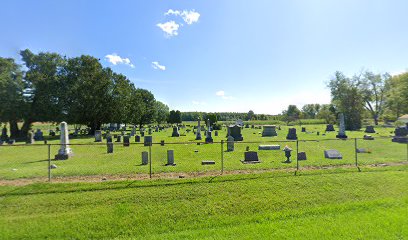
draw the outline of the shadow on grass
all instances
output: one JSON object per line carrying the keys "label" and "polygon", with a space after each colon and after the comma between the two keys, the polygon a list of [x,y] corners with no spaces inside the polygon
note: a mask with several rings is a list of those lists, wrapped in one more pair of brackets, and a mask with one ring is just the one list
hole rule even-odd
{"label": "shadow on grass", "polygon": [[38,160],[34,161],[24,162],[21,164],[28,164],[35,163],[44,162],[48,162],[48,159],[44,159],[46,160]]}

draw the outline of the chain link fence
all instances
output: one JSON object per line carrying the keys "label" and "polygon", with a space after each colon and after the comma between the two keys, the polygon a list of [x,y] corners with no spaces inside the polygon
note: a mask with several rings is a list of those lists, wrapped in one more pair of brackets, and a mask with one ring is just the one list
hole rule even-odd
{"label": "chain link fence", "polygon": [[[221,141],[207,144],[203,142],[143,143],[137,142],[126,144],[122,142],[83,144],[70,144],[73,154],[68,160],[55,160],[55,156],[60,148],[61,144],[28,144],[0,145],[0,180],[35,179],[73,181],[85,181],[123,179],[139,179],[177,177],[209,175],[276,170],[285,170],[297,172],[306,169],[322,169],[340,167],[356,167],[360,170],[365,167],[406,163],[408,159],[408,143],[393,143],[389,137],[379,137],[372,140],[367,140],[358,138],[344,139],[298,140],[263,141],[253,142],[233,142]],[[331,150],[329,156],[325,155],[326,150]]]}

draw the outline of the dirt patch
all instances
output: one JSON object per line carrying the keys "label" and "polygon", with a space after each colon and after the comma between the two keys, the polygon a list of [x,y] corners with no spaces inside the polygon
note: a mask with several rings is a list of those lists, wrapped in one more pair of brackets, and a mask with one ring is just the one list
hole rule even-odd
{"label": "dirt patch", "polygon": [[[93,182],[115,181],[134,180],[164,179],[193,178],[217,176],[221,175],[220,171],[208,171],[204,172],[173,172],[152,174],[151,179],[149,174],[115,175],[101,175],[79,176],[57,177],[53,177],[51,180],[52,183]],[[278,168],[274,169],[259,169],[237,170],[232,170],[224,171],[222,175],[251,174],[274,172],[295,172],[296,168]],[[0,180],[0,186],[22,186],[37,183],[44,183],[49,182],[47,178],[40,178],[19,179],[11,180]],[[299,170],[319,170],[341,168],[355,168],[355,165],[349,164],[348,165],[326,166],[302,166]],[[391,166],[397,166],[408,165],[408,161],[401,162],[379,163],[360,166],[361,167],[366,167],[379,168]]]}

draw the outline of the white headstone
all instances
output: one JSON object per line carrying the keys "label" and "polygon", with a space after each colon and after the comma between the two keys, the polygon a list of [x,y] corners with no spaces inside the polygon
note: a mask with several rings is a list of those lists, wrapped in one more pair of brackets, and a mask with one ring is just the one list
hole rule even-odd
{"label": "white headstone", "polygon": [[60,135],[60,143],[61,145],[57,155],[55,157],[56,160],[65,160],[72,156],[73,156],[73,154],[72,150],[69,146],[69,137],[68,126],[66,122],[61,122],[60,127],[61,134]]}

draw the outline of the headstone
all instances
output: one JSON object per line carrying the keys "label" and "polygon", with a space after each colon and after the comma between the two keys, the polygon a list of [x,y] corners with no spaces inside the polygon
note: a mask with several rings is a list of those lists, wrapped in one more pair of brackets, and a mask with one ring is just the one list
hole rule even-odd
{"label": "headstone", "polygon": [[51,164],[49,168],[52,169],[56,169],[57,167],[57,165],[53,164]]}
{"label": "headstone", "polygon": [[0,137],[1,140],[3,141],[7,141],[8,140],[7,129],[6,127],[3,127],[1,136]]}
{"label": "headstone", "polygon": [[148,134],[151,135],[152,133],[152,129],[150,127],[148,130]]}
{"label": "headstone", "polygon": [[263,125],[262,137],[277,136],[276,130],[276,126],[274,125],[265,125],[264,127]]}
{"label": "headstone", "polygon": [[247,124],[246,123],[245,128],[249,128],[249,124]]}
{"label": "headstone", "polygon": [[357,148],[356,151],[358,153],[368,153],[369,151],[367,149],[363,148]]}
{"label": "headstone", "polygon": [[111,144],[113,140],[112,139],[112,135],[108,134],[106,136],[106,142],[109,143],[110,142]]}
{"label": "headstone", "polygon": [[287,133],[286,139],[291,140],[297,140],[296,128],[289,128],[288,131],[288,135]]}
{"label": "headstone", "polygon": [[9,138],[7,143],[10,145],[13,145],[15,143],[15,139],[13,139]]}
{"label": "headstone", "polygon": [[35,132],[33,139],[34,137],[34,140],[38,141],[42,141],[44,140],[43,133],[40,129],[36,129],[38,130]]}
{"label": "headstone", "polygon": [[375,140],[373,139],[375,138],[370,135],[364,135],[363,139],[366,140]]}
{"label": "headstone", "polygon": [[148,156],[148,152],[147,151],[143,151],[142,154],[142,165],[147,165],[148,163],[148,159],[149,161]]}
{"label": "headstone", "polygon": [[146,136],[145,135],[143,131],[140,132],[141,136],[142,137]]}
{"label": "headstone", "polygon": [[2,142],[4,141],[0,139],[0,145],[3,145],[4,142]]}
{"label": "headstone", "polygon": [[130,145],[130,136],[125,135],[123,138],[123,146],[125,147],[129,147]]}
{"label": "headstone", "polygon": [[371,126],[366,126],[365,132],[368,133],[375,133],[375,131],[374,126],[373,126],[369,125]]}
{"label": "headstone", "polygon": [[404,143],[408,143],[408,136],[407,138],[408,133],[408,129],[404,127],[397,127],[395,130],[395,135],[392,140],[392,142]]}
{"label": "headstone", "polygon": [[317,133],[317,136],[321,135],[320,134],[319,130]]}
{"label": "headstone", "polygon": [[301,130],[301,132],[306,132],[306,128],[304,127],[302,127]]}
{"label": "headstone", "polygon": [[198,121],[196,136],[195,140],[202,140],[201,133],[201,127],[200,123],[201,121],[199,117],[197,121]]}
{"label": "headstone", "polygon": [[232,136],[228,136],[227,141],[227,151],[230,152],[234,151],[234,138]]}
{"label": "headstone", "polygon": [[95,133],[95,142],[102,142],[102,131],[100,130],[96,130]]}
{"label": "headstone", "polygon": [[69,146],[69,135],[68,126],[66,122],[61,122],[60,127],[61,131],[60,136],[60,145],[61,145],[57,155],[55,155],[55,160],[64,160],[68,159],[73,156],[73,154],[72,150]]}
{"label": "headstone", "polygon": [[122,136],[120,135],[118,135],[116,141],[117,142],[121,142],[121,140]]}
{"label": "headstone", "polygon": [[34,144],[35,140],[34,138],[34,134],[31,130],[30,132],[29,130],[26,142],[28,144]]}
{"label": "headstone", "polygon": [[55,131],[53,130],[49,130],[49,135],[53,137],[56,135]]}
{"label": "headstone", "polygon": [[159,127],[157,125],[155,128],[155,132],[159,132]]}
{"label": "headstone", "polygon": [[144,136],[144,146],[151,146],[152,144],[152,136]]}
{"label": "headstone", "polygon": [[280,145],[259,145],[258,148],[258,150],[280,150]]}
{"label": "headstone", "polygon": [[167,162],[166,166],[175,166],[176,164],[174,162],[174,150],[168,150],[167,153]]}
{"label": "headstone", "polygon": [[113,146],[114,148],[113,142],[107,142],[107,152],[108,154],[113,153]]}
{"label": "headstone", "polygon": [[253,151],[246,151],[248,152],[244,152],[244,160],[241,162],[246,163],[260,163],[260,160],[259,160],[257,152]]}
{"label": "headstone", "polygon": [[160,145],[163,146],[165,145],[165,141],[163,140],[161,140]]}
{"label": "headstone", "polygon": [[340,138],[343,139],[347,138],[345,131],[345,124],[344,117],[343,113],[339,113],[339,131],[337,136],[336,134],[336,138]]}
{"label": "headstone", "polygon": [[334,126],[331,124],[327,124],[325,132],[326,130],[326,132],[335,131]]}
{"label": "headstone", "polygon": [[230,125],[228,128],[228,136],[232,136],[234,139],[234,141],[243,141],[243,138],[241,133],[241,129],[239,125]]}
{"label": "headstone", "polygon": [[333,149],[331,150],[325,150],[324,153],[324,157],[330,159],[342,159],[342,155],[341,154],[338,150]]}
{"label": "headstone", "polygon": [[135,142],[140,142],[141,138],[139,135],[136,135],[135,138]]}
{"label": "headstone", "polygon": [[136,127],[134,126],[133,125],[130,135],[131,136],[133,137],[136,133]]}
{"label": "headstone", "polygon": [[202,161],[202,165],[214,165],[215,163],[215,161],[205,160],[207,161]]}
{"label": "headstone", "polygon": [[251,129],[254,129],[256,127],[253,125],[251,125]]}
{"label": "headstone", "polygon": [[246,151],[249,151],[250,149],[250,147],[248,146],[246,146]]}
{"label": "headstone", "polygon": [[238,119],[238,121],[237,119],[235,125],[239,125],[237,126],[242,127],[244,124],[242,119]]}
{"label": "headstone", "polygon": [[218,136],[218,131],[215,131],[214,135],[217,136]]}
{"label": "headstone", "polygon": [[172,137],[179,137],[180,135],[179,130],[178,132],[178,127],[176,126],[177,127],[173,127]]}
{"label": "headstone", "polygon": [[205,142],[208,143],[213,143],[213,139],[211,135],[211,130],[210,121],[208,118],[207,124],[208,122],[207,127],[207,129]]}
{"label": "headstone", "polygon": [[307,160],[306,153],[307,152],[298,152],[297,156],[297,160],[299,161],[303,160]]}

